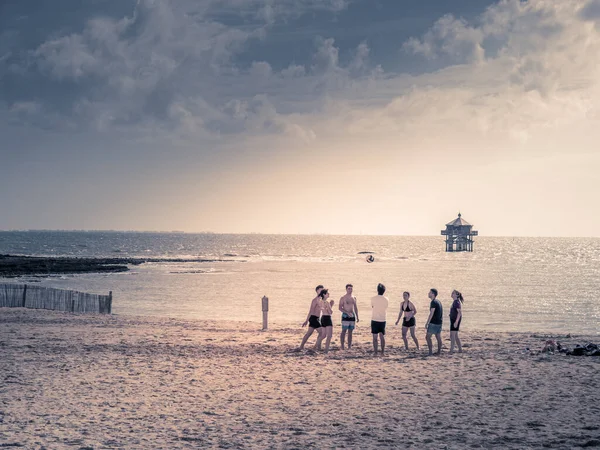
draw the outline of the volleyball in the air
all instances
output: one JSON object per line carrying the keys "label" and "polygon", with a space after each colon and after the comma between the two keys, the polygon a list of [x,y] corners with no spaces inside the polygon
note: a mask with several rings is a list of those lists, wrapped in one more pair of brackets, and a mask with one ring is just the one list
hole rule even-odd
{"label": "volleyball in the air", "polygon": [[372,255],[368,255],[366,258],[366,262],[370,263],[374,262],[374,256]]}

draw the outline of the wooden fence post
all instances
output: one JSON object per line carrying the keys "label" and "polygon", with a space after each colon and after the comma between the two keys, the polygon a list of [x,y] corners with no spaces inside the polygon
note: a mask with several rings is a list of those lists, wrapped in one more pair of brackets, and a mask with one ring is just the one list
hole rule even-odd
{"label": "wooden fence post", "polygon": [[264,296],[262,298],[263,324],[263,330],[267,330],[268,326],[268,305],[269,301],[268,297]]}
{"label": "wooden fence post", "polygon": [[107,312],[109,314],[111,314],[112,306],[112,291],[109,291],[108,305]]}
{"label": "wooden fence post", "polygon": [[24,308],[26,304],[26,298],[27,286],[25,283],[24,288],[23,294],[22,307]]}

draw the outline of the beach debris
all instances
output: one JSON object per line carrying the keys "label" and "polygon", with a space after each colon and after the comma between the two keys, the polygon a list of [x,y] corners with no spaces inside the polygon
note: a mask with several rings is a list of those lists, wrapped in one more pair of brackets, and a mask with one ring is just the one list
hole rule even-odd
{"label": "beach debris", "polygon": [[544,347],[543,347],[541,352],[544,353],[554,353],[556,350],[557,352],[557,345],[556,341],[552,340],[546,340]]}
{"label": "beach debris", "polygon": [[[545,344],[540,353],[544,353],[553,354],[556,352],[565,354],[571,356],[600,356],[600,346],[596,344],[592,343],[588,343],[583,345],[577,343],[574,348],[570,349],[559,342],[552,340],[546,340]],[[525,349],[529,351],[529,348]]]}
{"label": "beach debris", "polygon": [[596,344],[588,343],[584,345],[577,344],[572,350],[568,350],[564,353],[571,356],[600,356],[600,347]]}

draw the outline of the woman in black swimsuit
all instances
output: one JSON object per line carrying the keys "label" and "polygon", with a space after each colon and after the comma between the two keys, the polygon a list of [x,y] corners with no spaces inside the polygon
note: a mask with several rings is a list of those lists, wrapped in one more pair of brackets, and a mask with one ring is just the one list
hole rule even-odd
{"label": "woman in black swimsuit", "polygon": [[319,294],[322,303],[321,308],[322,313],[321,318],[321,326],[325,329],[323,336],[326,340],[325,345],[325,353],[328,353],[333,332],[333,324],[331,316],[333,311],[332,310],[332,301],[331,303],[328,301],[329,295],[328,289],[323,289]]}
{"label": "woman in black swimsuit", "polygon": [[462,318],[462,304],[464,301],[462,294],[458,290],[453,290],[451,295],[453,300],[452,306],[450,310],[450,336],[451,340],[450,353],[453,353],[455,345],[457,345],[459,354],[462,352],[462,345],[459,336],[459,331]]}
{"label": "woman in black swimsuit", "polygon": [[398,324],[403,314],[404,314],[404,317],[402,325],[402,337],[405,345],[405,349],[408,350],[408,344],[407,333],[410,328],[412,338],[416,345],[417,350],[419,350],[419,343],[416,337],[415,332],[416,321],[415,317],[417,310],[413,303],[409,300],[410,296],[410,293],[405,291],[403,294],[403,301],[400,306],[400,310],[396,325]]}

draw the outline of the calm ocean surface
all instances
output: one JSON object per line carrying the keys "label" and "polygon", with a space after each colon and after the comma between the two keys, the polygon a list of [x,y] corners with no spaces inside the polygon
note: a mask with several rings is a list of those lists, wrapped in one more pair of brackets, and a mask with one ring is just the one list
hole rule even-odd
{"label": "calm ocean surface", "polygon": [[[304,321],[316,284],[326,285],[336,300],[345,293],[345,283],[354,283],[360,314],[366,325],[370,319],[369,302],[378,282],[385,283],[391,303],[387,322],[396,320],[403,290],[409,290],[418,309],[417,326],[423,327],[428,307],[427,293],[430,287],[437,288],[445,308],[446,324],[452,289],[459,289],[465,297],[463,326],[465,330],[521,331],[600,334],[600,238],[538,238],[478,237],[473,253],[445,253],[443,237],[263,235],[239,235],[113,232],[0,232],[0,253],[43,256],[189,258],[214,258],[228,260],[224,262],[150,263],[132,267],[130,272],[117,274],[92,274],[12,279],[8,282],[38,282],[45,286],[99,293],[114,292],[113,313],[127,315],[155,315],[173,317],[261,321],[261,297],[266,294],[270,299],[270,321],[282,324],[299,324]],[[362,252],[374,252],[375,262],[368,265]]]}

